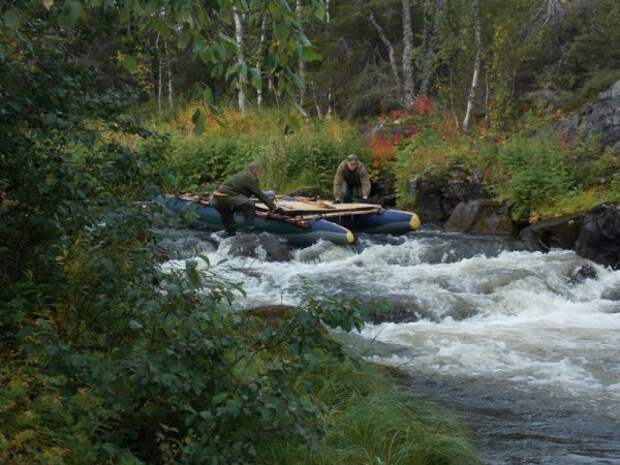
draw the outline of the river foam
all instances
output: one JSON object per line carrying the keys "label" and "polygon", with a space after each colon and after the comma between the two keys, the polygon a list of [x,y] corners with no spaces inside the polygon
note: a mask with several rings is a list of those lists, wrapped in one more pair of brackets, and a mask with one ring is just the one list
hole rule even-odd
{"label": "river foam", "polygon": [[[363,337],[409,348],[408,355],[382,357],[383,362],[425,373],[507,380],[522,390],[544,388],[552,394],[573,396],[586,402],[599,401],[607,405],[620,404],[620,303],[617,291],[620,287],[620,271],[613,271],[589,262],[568,251],[553,251],[547,254],[513,251],[497,240],[436,233],[398,238],[364,239],[357,248],[336,246],[324,241],[294,252],[292,260],[285,262],[267,262],[259,252],[257,258],[229,257],[230,239],[221,240],[219,248],[206,252],[212,267],[226,278],[243,284],[247,294],[239,305],[252,305],[277,303],[298,304],[307,294],[352,297],[375,301],[398,296],[401,303],[419,311],[424,318],[414,322],[367,325],[362,332]],[[598,278],[575,282],[570,273],[587,263],[595,268]],[[177,266],[182,262],[172,260],[165,266]]]}

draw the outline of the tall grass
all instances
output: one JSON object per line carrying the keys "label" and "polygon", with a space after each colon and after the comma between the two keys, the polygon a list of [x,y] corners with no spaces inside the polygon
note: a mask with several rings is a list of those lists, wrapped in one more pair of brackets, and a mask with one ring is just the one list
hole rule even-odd
{"label": "tall grass", "polygon": [[368,363],[342,362],[331,359],[318,364],[319,369],[308,375],[305,381],[313,383],[316,400],[327,406],[322,421],[328,431],[316,449],[309,449],[306,445],[297,443],[271,445],[263,449],[264,462],[274,465],[412,465],[464,465],[480,463],[471,439],[461,425],[435,405],[415,395],[408,389],[398,383],[387,369]]}
{"label": "tall grass", "polygon": [[[258,159],[263,164],[262,187],[284,192],[301,188],[311,188],[325,195],[330,193],[331,184],[336,167],[349,153],[355,153],[364,160],[369,161],[371,153],[360,131],[351,124],[335,118],[317,119],[304,119],[290,112],[273,110],[251,111],[244,114],[234,111],[226,111],[216,114],[195,103],[188,105],[166,121],[153,121],[151,128],[170,135],[170,149],[167,157],[177,180],[173,189],[179,191],[212,189],[227,176],[243,167],[249,160]],[[198,109],[208,115],[202,128],[197,133],[193,116]]]}

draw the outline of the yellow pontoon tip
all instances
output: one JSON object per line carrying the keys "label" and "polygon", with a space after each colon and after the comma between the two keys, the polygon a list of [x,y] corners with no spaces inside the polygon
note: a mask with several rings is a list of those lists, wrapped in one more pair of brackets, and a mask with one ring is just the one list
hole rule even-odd
{"label": "yellow pontoon tip", "polygon": [[410,226],[412,230],[416,230],[420,228],[421,224],[420,219],[418,215],[414,213],[413,212],[410,221]]}
{"label": "yellow pontoon tip", "polygon": [[355,242],[355,238],[354,234],[350,231],[348,231],[346,235],[347,242],[350,244],[352,244]]}

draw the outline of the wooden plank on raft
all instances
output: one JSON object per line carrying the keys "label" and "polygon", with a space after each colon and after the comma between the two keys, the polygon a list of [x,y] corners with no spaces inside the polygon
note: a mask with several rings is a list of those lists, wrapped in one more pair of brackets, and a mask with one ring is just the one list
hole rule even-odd
{"label": "wooden plank on raft", "polygon": [[[379,205],[358,203],[344,204],[334,204],[333,202],[325,200],[314,200],[302,197],[276,197],[278,207],[285,211],[283,214],[277,214],[269,213],[268,207],[260,202],[255,203],[257,216],[265,218],[272,218],[287,222],[301,226],[307,226],[307,221],[325,218],[335,218],[347,216],[366,215],[376,213],[383,211],[383,207]],[[185,194],[180,196],[181,199],[205,205],[209,203],[209,195]]]}

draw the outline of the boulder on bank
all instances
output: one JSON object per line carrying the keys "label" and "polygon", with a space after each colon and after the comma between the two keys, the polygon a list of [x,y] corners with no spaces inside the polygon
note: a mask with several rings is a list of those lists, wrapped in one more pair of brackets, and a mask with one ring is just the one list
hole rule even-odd
{"label": "boulder on bank", "polygon": [[395,177],[393,174],[384,172],[372,183],[370,202],[382,205],[385,207],[393,207],[396,205],[397,199],[395,184]]}
{"label": "boulder on bank", "polygon": [[611,88],[606,91],[599,94],[594,101],[586,105],[571,115],[559,121],[556,126],[566,137],[571,138],[577,136],[581,136],[587,138],[596,135],[600,136],[602,148],[610,147],[620,154],[620,79]]}
{"label": "boulder on bank", "polygon": [[585,258],[590,259],[598,263],[610,266],[616,269],[620,269],[620,208],[616,205],[603,204],[586,213],[582,219],[580,233],[575,245],[575,249],[576,253]]}
{"label": "boulder on bank", "polygon": [[484,187],[482,181],[480,174],[458,165],[454,165],[449,171],[444,182],[441,190],[443,206],[449,217],[459,203],[466,201],[490,198],[489,194]]}
{"label": "boulder on bank", "polygon": [[521,239],[529,250],[547,251],[551,248],[571,249],[581,256],[606,266],[610,266],[616,269],[620,269],[620,207],[616,205],[604,204],[584,213],[543,221],[525,228],[520,234]]}
{"label": "boulder on bank", "polygon": [[507,202],[502,203],[489,199],[479,199],[459,203],[454,209],[445,225],[446,230],[452,232],[459,232],[481,234],[495,234],[508,235],[513,233],[513,223],[510,216]]}
{"label": "boulder on bank", "polygon": [[442,200],[441,187],[435,178],[427,174],[423,174],[407,181],[407,191],[415,196],[415,210],[425,224],[428,223],[439,224],[444,222],[448,217],[443,207]]}
{"label": "boulder on bank", "polygon": [[547,251],[553,248],[574,249],[575,244],[579,235],[581,225],[582,215],[578,214],[545,220],[529,226],[522,230],[519,236],[529,251]]}
{"label": "boulder on bank", "polygon": [[480,199],[488,199],[490,195],[482,184],[481,176],[477,173],[457,164],[452,166],[448,171],[446,175],[439,178],[427,174],[423,174],[409,181],[407,185],[408,192],[416,196],[416,211],[425,223],[443,223],[450,217],[456,206],[462,202]]}

